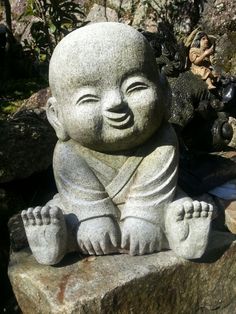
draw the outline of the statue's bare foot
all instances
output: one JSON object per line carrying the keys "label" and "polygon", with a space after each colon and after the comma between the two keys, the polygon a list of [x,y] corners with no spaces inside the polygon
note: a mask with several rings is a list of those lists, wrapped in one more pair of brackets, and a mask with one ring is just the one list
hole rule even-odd
{"label": "statue's bare foot", "polygon": [[23,210],[21,215],[23,220],[24,225],[28,241],[33,254],[37,261],[42,264],[51,265],[58,263],[62,259],[66,252],[67,237],[67,233],[65,221],[63,214],[60,208],[47,206],[42,207],[38,207],[34,208],[30,208],[27,210]]}
{"label": "statue's bare foot", "polygon": [[142,219],[133,217],[129,217],[124,220],[122,231],[122,237],[121,248],[128,250],[130,255],[139,255],[148,254],[159,251],[161,246],[161,234],[160,229],[157,225]]}
{"label": "statue's bare foot", "polygon": [[91,219],[81,222],[81,223],[78,229],[77,238],[78,244],[80,249],[84,254],[95,255],[100,255],[109,254],[113,253],[118,252],[118,249],[120,241],[120,231],[117,222],[110,217],[98,217]]}
{"label": "statue's bare foot", "polygon": [[186,201],[185,203],[174,206],[170,205],[166,217],[165,223],[166,229],[166,233],[169,243],[171,249],[177,254],[185,258],[190,259],[200,258],[204,254],[206,247],[208,243],[208,239],[212,217],[213,210],[213,206],[204,202],[194,201]]}

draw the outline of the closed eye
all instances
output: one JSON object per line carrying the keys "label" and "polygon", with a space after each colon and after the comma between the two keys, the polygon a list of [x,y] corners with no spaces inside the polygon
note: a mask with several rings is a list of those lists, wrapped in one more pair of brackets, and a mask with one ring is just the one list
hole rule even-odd
{"label": "closed eye", "polygon": [[88,102],[95,102],[99,101],[99,97],[95,96],[97,95],[90,94],[86,94],[82,96],[77,100],[76,104],[77,103],[78,104],[82,104]]}
{"label": "closed eye", "polygon": [[126,92],[129,93],[130,93],[146,89],[148,88],[148,85],[146,83],[140,82],[135,82],[131,84],[127,87]]}

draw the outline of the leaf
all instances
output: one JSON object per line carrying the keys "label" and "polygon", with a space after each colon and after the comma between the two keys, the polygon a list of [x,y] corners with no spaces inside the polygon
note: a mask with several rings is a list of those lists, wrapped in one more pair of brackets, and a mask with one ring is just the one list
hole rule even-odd
{"label": "leaf", "polygon": [[42,60],[42,62],[46,61],[47,57],[47,55],[45,54],[40,54],[39,58],[41,62]]}
{"label": "leaf", "polygon": [[70,22],[66,22],[64,23],[60,26],[64,29],[68,29],[72,28],[72,24]]}
{"label": "leaf", "polygon": [[53,25],[52,21],[49,26],[50,31],[52,34],[55,33],[56,29],[56,27],[54,23]]}

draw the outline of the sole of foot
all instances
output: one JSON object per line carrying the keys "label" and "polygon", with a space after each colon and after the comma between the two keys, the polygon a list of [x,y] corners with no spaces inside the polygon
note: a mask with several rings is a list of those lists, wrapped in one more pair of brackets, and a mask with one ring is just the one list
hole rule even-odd
{"label": "sole of foot", "polygon": [[66,250],[67,238],[67,233],[65,221],[63,214],[60,208],[47,206],[41,207],[39,206],[34,208],[29,208],[26,210],[22,211],[21,215],[24,225],[29,245],[36,260],[41,264],[52,265],[58,263],[62,259],[65,254]]}

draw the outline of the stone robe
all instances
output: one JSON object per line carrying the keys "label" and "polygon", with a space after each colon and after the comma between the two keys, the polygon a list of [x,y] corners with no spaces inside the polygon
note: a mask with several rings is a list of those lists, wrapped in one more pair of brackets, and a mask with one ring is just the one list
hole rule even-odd
{"label": "stone robe", "polygon": [[201,64],[195,64],[195,60],[205,52],[202,49],[194,47],[192,47],[189,52],[189,57],[191,64],[191,71],[195,74],[201,76],[203,80],[206,80],[209,76],[211,73],[211,68],[210,70],[211,62],[211,61],[209,57],[204,58]]}
{"label": "stone robe", "polygon": [[80,222],[81,221],[102,216],[113,216],[118,222],[128,217],[135,217],[149,221],[156,224],[163,223],[163,211],[174,198],[177,181],[177,162],[178,164],[177,141],[176,136],[171,126],[165,122],[162,126],[143,146],[127,152],[107,154],[91,150],[76,143],[71,140],[64,142],[58,141],[54,154],[54,173],[59,194],[54,199],[50,204],[58,205],[66,214],[74,213]]}

